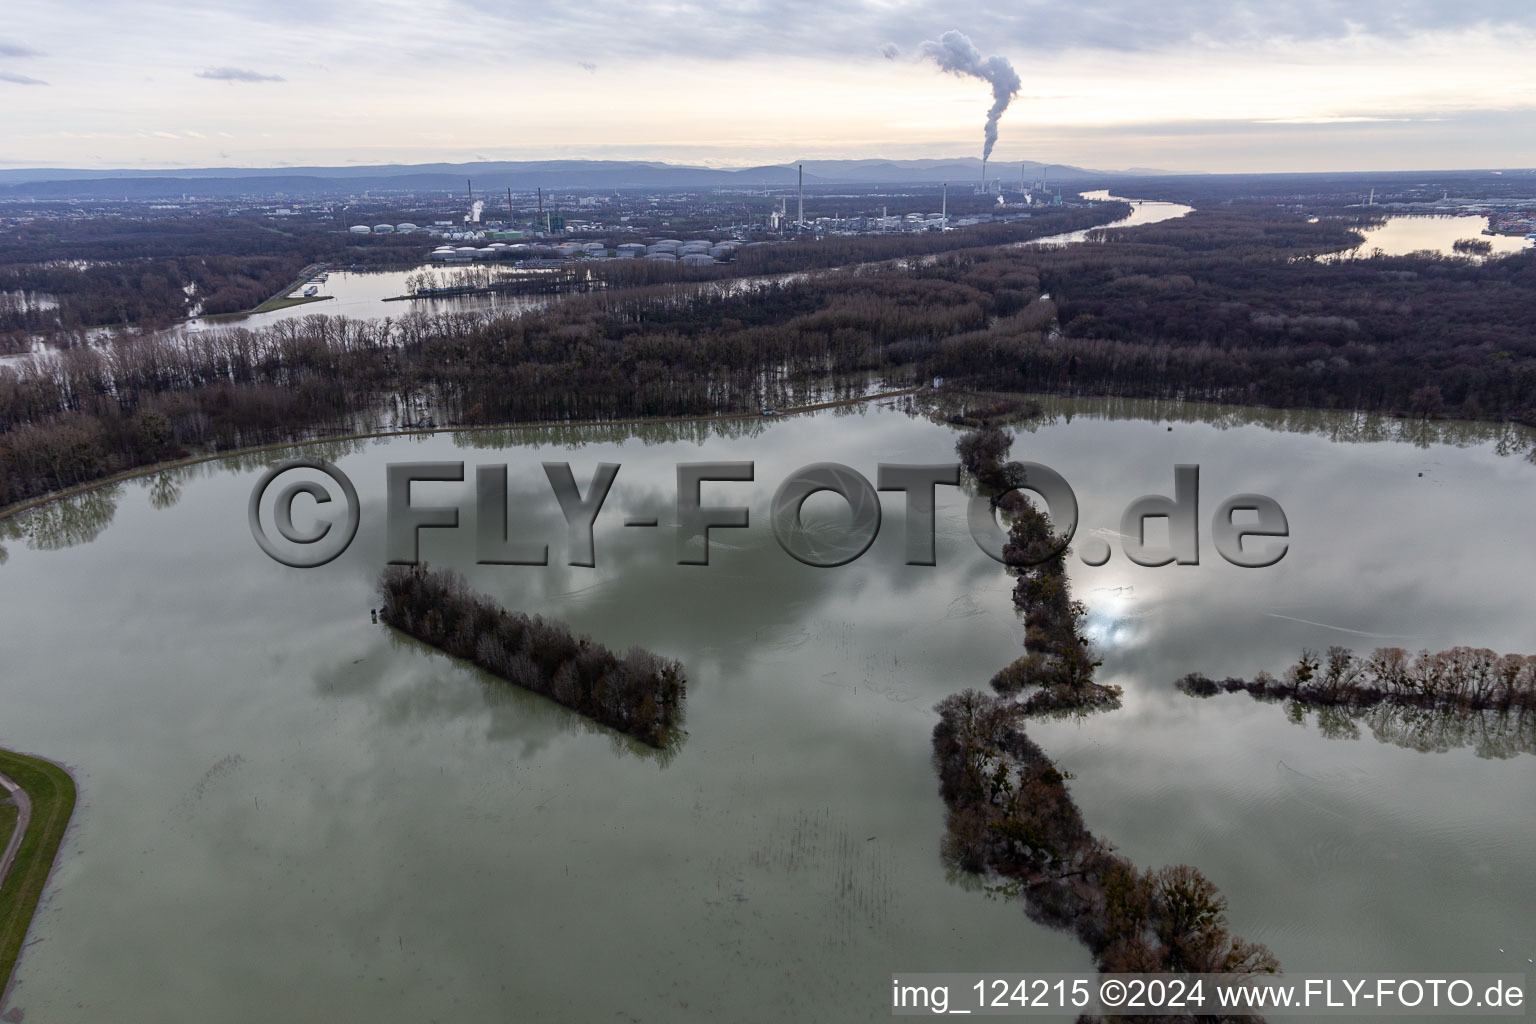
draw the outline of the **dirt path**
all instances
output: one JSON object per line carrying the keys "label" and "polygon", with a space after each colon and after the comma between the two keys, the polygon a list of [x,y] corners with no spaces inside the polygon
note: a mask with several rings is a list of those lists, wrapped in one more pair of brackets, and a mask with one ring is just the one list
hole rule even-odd
{"label": "dirt path", "polygon": [[25,790],[7,776],[0,774],[0,786],[9,791],[10,797],[18,807],[18,816],[13,833],[0,860],[0,887],[5,882],[31,818],[31,802]]}

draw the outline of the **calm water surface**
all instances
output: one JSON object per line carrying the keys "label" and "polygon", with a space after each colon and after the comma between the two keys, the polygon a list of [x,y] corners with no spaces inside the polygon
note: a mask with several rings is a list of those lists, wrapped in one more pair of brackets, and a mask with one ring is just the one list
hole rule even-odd
{"label": "calm water surface", "polygon": [[1490,243],[1492,250],[1488,255],[1495,257],[1530,249],[1534,243],[1519,236],[1481,234],[1489,222],[1481,216],[1389,215],[1382,225],[1359,229],[1365,240],[1361,246],[1338,254],[1336,258],[1357,258],[1368,257],[1378,250],[1384,255],[1395,256],[1420,251],[1430,251],[1443,255],[1476,255],[1456,253],[1452,246],[1457,240],[1476,239]]}
{"label": "calm water surface", "polygon": [[[254,329],[282,320],[321,314],[362,319],[400,318],[412,312],[432,313],[477,310],[522,311],[547,305],[552,296],[538,295],[487,294],[433,300],[387,301],[409,293],[407,277],[431,271],[445,287],[475,268],[425,263],[404,270],[376,271],[330,271],[326,282],[319,283],[319,295],[331,297],[324,301],[305,303],[265,313],[253,314],[231,322],[235,325]],[[216,328],[224,321],[195,321],[188,325],[196,329]]]}
{"label": "calm water surface", "polygon": [[1080,243],[1087,241],[1091,233],[1106,228],[1122,228],[1154,223],[1184,216],[1194,211],[1193,207],[1176,203],[1153,200],[1130,199],[1112,195],[1107,189],[1079,193],[1080,197],[1087,200],[1127,202],[1132,204],[1132,212],[1127,216],[1100,226],[1043,237],[1019,245],[1062,245]]}
{"label": "calm water surface", "polygon": [[[235,460],[103,490],[10,526],[0,573],[0,745],[41,752],[73,767],[83,796],[10,1000],[32,1020],[884,1020],[890,971],[1087,969],[1090,959],[1076,942],[947,877],[938,855],[944,815],[928,756],[934,701],[986,679],[1020,651],[1007,576],[968,541],[962,495],[941,487],[937,567],[904,567],[901,495],[887,494],[881,536],[861,560],[835,570],[804,567],[780,550],[766,526],[770,495],[791,471],[811,461],[842,461],[873,479],[879,462],[950,462],[955,432],[892,408],[865,407],[768,423],[448,434],[323,449],[358,485],[363,527],[348,553],[321,570],[290,570],[262,556],[247,531],[245,503],[265,459]],[[1429,754],[1371,737],[1336,741],[1242,696],[1195,701],[1171,689],[1178,675],[1281,671],[1304,645],[1536,648],[1530,604],[1532,437],[1519,431],[1453,424],[1430,432],[1389,421],[1131,404],[1054,402],[1052,421],[1020,436],[1014,454],[1056,467],[1077,490],[1085,533],[1112,532],[1133,497],[1171,491],[1174,463],[1200,464],[1202,517],[1239,490],[1273,495],[1291,517],[1292,551],[1272,570],[1238,570],[1203,546],[1201,566],[1136,568],[1118,550],[1107,566],[1072,570],[1105,658],[1103,677],[1127,688],[1122,711],[1029,729],[1066,770],[1089,825],[1140,864],[1195,863],[1225,891],[1235,932],[1270,944],[1289,971],[1523,970],[1536,948],[1530,852],[1536,842],[1536,758],[1457,747]],[[418,484],[418,503],[463,503],[463,529],[425,532],[422,554],[512,607],[557,616],[614,648],[639,644],[682,660],[690,680],[688,739],[668,761],[369,622],[383,549],[384,464],[432,459],[509,464],[517,527],[551,544],[551,567],[474,566],[472,485]],[[755,483],[705,484],[705,503],[751,506],[751,529],[714,531],[708,568],[673,564],[676,462],[754,459]],[[539,464],[568,460],[583,484],[600,460],[623,465],[596,527],[597,569],[565,567],[565,529]],[[807,503],[811,517],[841,515],[825,494]],[[661,517],[660,530],[624,529],[628,515]]]}

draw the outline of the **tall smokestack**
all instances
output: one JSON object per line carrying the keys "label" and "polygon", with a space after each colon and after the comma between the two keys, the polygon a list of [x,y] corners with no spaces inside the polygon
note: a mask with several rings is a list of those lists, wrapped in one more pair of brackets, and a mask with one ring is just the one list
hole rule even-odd
{"label": "tall smokestack", "polygon": [[798,192],[797,215],[797,223],[804,224],[803,193],[803,163],[798,166]]}
{"label": "tall smokestack", "polygon": [[943,195],[941,209],[941,230],[947,230],[947,182],[943,186]]}
{"label": "tall smokestack", "polygon": [[536,224],[544,219],[542,196],[542,187],[537,188],[538,198],[537,217],[535,223]]}
{"label": "tall smokestack", "polygon": [[981,165],[981,180],[982,190],[985,191],[987,182],[986,175],[987,156],[984,156]]}

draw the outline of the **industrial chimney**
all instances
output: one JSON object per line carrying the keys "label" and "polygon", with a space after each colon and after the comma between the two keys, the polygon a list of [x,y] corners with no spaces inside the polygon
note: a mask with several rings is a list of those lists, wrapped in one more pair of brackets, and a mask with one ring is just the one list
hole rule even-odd
{"label": "industrial chimney", "polygon": [[803,192],[803,163],[798,166],[798,193],[797,216],[797,224],[803,225],[804,221]]}
{"label": "industrial chimney", "polygon": [[943,186],[941,213],[941,230],[947,230],[947,182]]}

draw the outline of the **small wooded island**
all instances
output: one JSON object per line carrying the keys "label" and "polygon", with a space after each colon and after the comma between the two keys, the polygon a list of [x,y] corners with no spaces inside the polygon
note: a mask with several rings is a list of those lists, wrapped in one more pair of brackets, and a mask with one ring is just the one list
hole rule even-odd
{"label": "small wooded island", "polygon": [[660,750],[674,746],[681,734],[686,685],[681,664],[636,647],[622,655],[575,633],[562,623],[510,611],[471,591],[460,574],[417,566],[387,566],[379,578],[380,618],[391,626],[454,657],[464,659],[516,685],[541,694],[601,724],[616,729]]}

